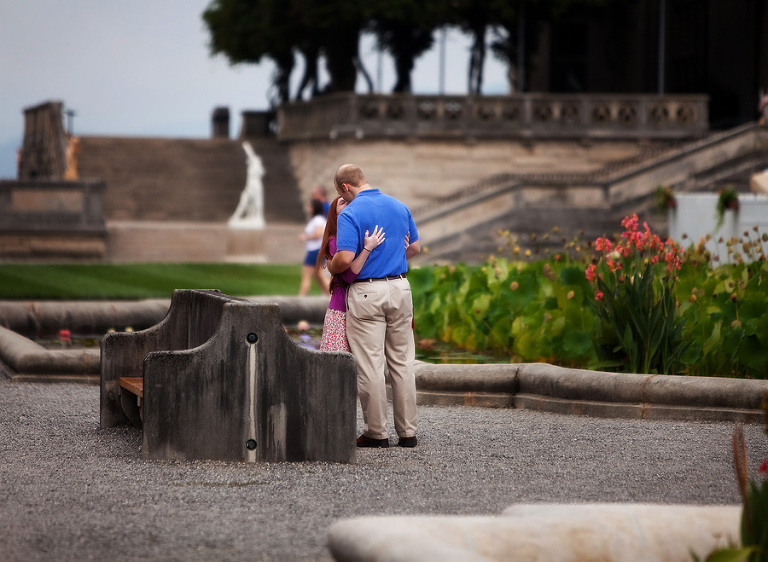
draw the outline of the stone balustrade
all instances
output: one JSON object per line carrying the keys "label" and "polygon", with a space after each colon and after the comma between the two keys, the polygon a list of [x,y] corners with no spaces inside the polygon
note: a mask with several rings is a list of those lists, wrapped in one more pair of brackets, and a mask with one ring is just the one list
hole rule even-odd
{"label": "stone balustrade", "polygon": [[505,138],[517,139],[576,138],[595,138],[680,139],[698,136],[708,130],[708,96],[701,94],[671,95],[637,94],[530,94],[503,96],[439,96],[403,94],[363,95],[343,93],[282,105],[278,111],[278,138],[284,141],[344,138]]}
{"label": "stone balustrade", "polygon": [[86,231],[105,232],[103,201],[105,185],[104,181],[0,181],[0,231]]}
{"label": "stone balustrade", "polygon": [[42,180],[8,181],[0,180],[0,259],[42,259],[54,257],[101,259],[105,256],[107,231],[105,222],[103,205],[105,181],[64,181]]}

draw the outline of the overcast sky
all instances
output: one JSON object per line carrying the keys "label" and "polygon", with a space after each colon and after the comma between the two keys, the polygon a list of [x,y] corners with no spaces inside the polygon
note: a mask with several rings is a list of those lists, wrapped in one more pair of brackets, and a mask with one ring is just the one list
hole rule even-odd
{"label": "overcast sky", "polygon": [[[76,113],[73,122],[74,135],[210,137],[210,117],[214,107],[229,106],[232,136],[239,134],[241,110],[267,109],[267,89],[273,68],[272,64],[230,66],[225,58],[208,56],[208,33],[200,16],[211,0],[134,0],[126,3],[113,0],[8,0],[0,2],[0,178],[16,178],[16,151],[21,145],[23,134],[23,109],[48,101],[59,101]],[[468,39],[455,30],[447,34],[445,93],[467,93]],[[415,93],[437,93],[439,89],[439,47],[419,60],[413,76]],[[378,57],[371,38],[362,39],[361,54],[374,81],[381,75],[384,91],[390,91],[395,80],[390,57]],[[505,69],[493,59],[486,64],[484,93],[506,93]],[[358,90],[364,86],[359,79]]]}

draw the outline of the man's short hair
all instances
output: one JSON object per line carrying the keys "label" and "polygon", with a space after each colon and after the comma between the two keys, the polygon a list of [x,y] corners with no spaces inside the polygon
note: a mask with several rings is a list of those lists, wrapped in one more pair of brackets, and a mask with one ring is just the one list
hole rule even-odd
{"label": "man's short hair", "polygon": [[344,164],[337,171],[334,180],[336,187],[340,188],[343,183],[349,184],[355,187],[359,187],[368,183],[366,178],[361,168],[353,164]]}

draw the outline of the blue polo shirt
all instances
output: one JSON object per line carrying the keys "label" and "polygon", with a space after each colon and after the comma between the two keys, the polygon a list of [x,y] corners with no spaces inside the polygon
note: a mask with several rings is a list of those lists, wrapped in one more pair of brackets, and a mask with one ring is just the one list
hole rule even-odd
{"label": "blue polo shirt", "polygon": [[363,248],[365,231],[372,233],[377,225],[385,231],[385,242],[372,251],[358,277],[359,279],[388,277],[407,272],[407,262],[405,254],[405,237],[408,233],[410,244],[418,240],[418,235],[415,224],[408,208],[395,198],[384,194],[377,188],[360,191],[338,217],[337,230],[337,251],[350,251],[357,255]]}

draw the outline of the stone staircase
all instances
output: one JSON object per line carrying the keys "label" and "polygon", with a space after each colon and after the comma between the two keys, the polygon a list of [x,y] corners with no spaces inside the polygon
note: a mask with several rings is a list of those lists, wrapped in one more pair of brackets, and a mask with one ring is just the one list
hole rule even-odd
{"label": "stone staircase", "polygon": [[[245,139],[250,143],[257,155],[261,158],[265,168],[265,174],[263,178],[265,217],[267,224],[272,223],[301,223],[302,228],[306,221],[305,212],[306,200],[301,196],[294,173],[294,166],[287,147],[272,137],[250,137]],[[240,148],[245,163],[244,151]],[[239,147],[242,141],[236,141]]]}
{"label": "stone staircase", "polygon": [[[508,231],[517,236],[521,248],[542,251],[562,248],[562,238],[587,240],[620,231],[620,220],[627,215],[635,212],[658,233],[666,232],[666,218],[658,215],[654,204],[657,185],[671,186],[674,191],[714,191],[725,185],[747,192],[750,174],[768,167],[768,129],[749,124],[729,131],[711,134],[704,138],[667,148],[653,147],[629,158],[612,162],[597,170],[585,173],[523,174],[500,174],[435,200],[428,205],[412,208],[422,243],[427,249],[414,263],[430,263],[444,261],[482,262],[490,255],[496,253],[507,239],[499,236],[498,231]],[[554,227],[558,227],[558,236],[546,236]]]}
{"label": "stone staircase", "polygon": [[432,205],[435,201],[459,192],[487,178],[511,174],[584,174],[599,170],[614,163],[634,158],[640,153],[670,147],[670,141],[605,140],[551,139],[528,141],[501,139],[467,139],[458,137],[454,139],[338,139],[334,141],[294,142],[289,145],[296,176],[305,199],[314,185],[321,182],[332,189],[332,178],[339,165],[348,162],[360,165],[365,172],[370,184],[405,203],[412,209]]}
{"label": "stone staircase", "polygon": [[[246,181],[246,157],[240,141],[224,139],[197,139],[82,137],[78,163],[81,177],[103,179],[107,185],[105,196],[105,216],[108,221],[177,221],[226,222],[235,210]],[[266,170],[263,180],[265,188],[265,217],[268,222],[303,222],[303,210],[287,153],[274,139],[248,139],[262,159]]]}

